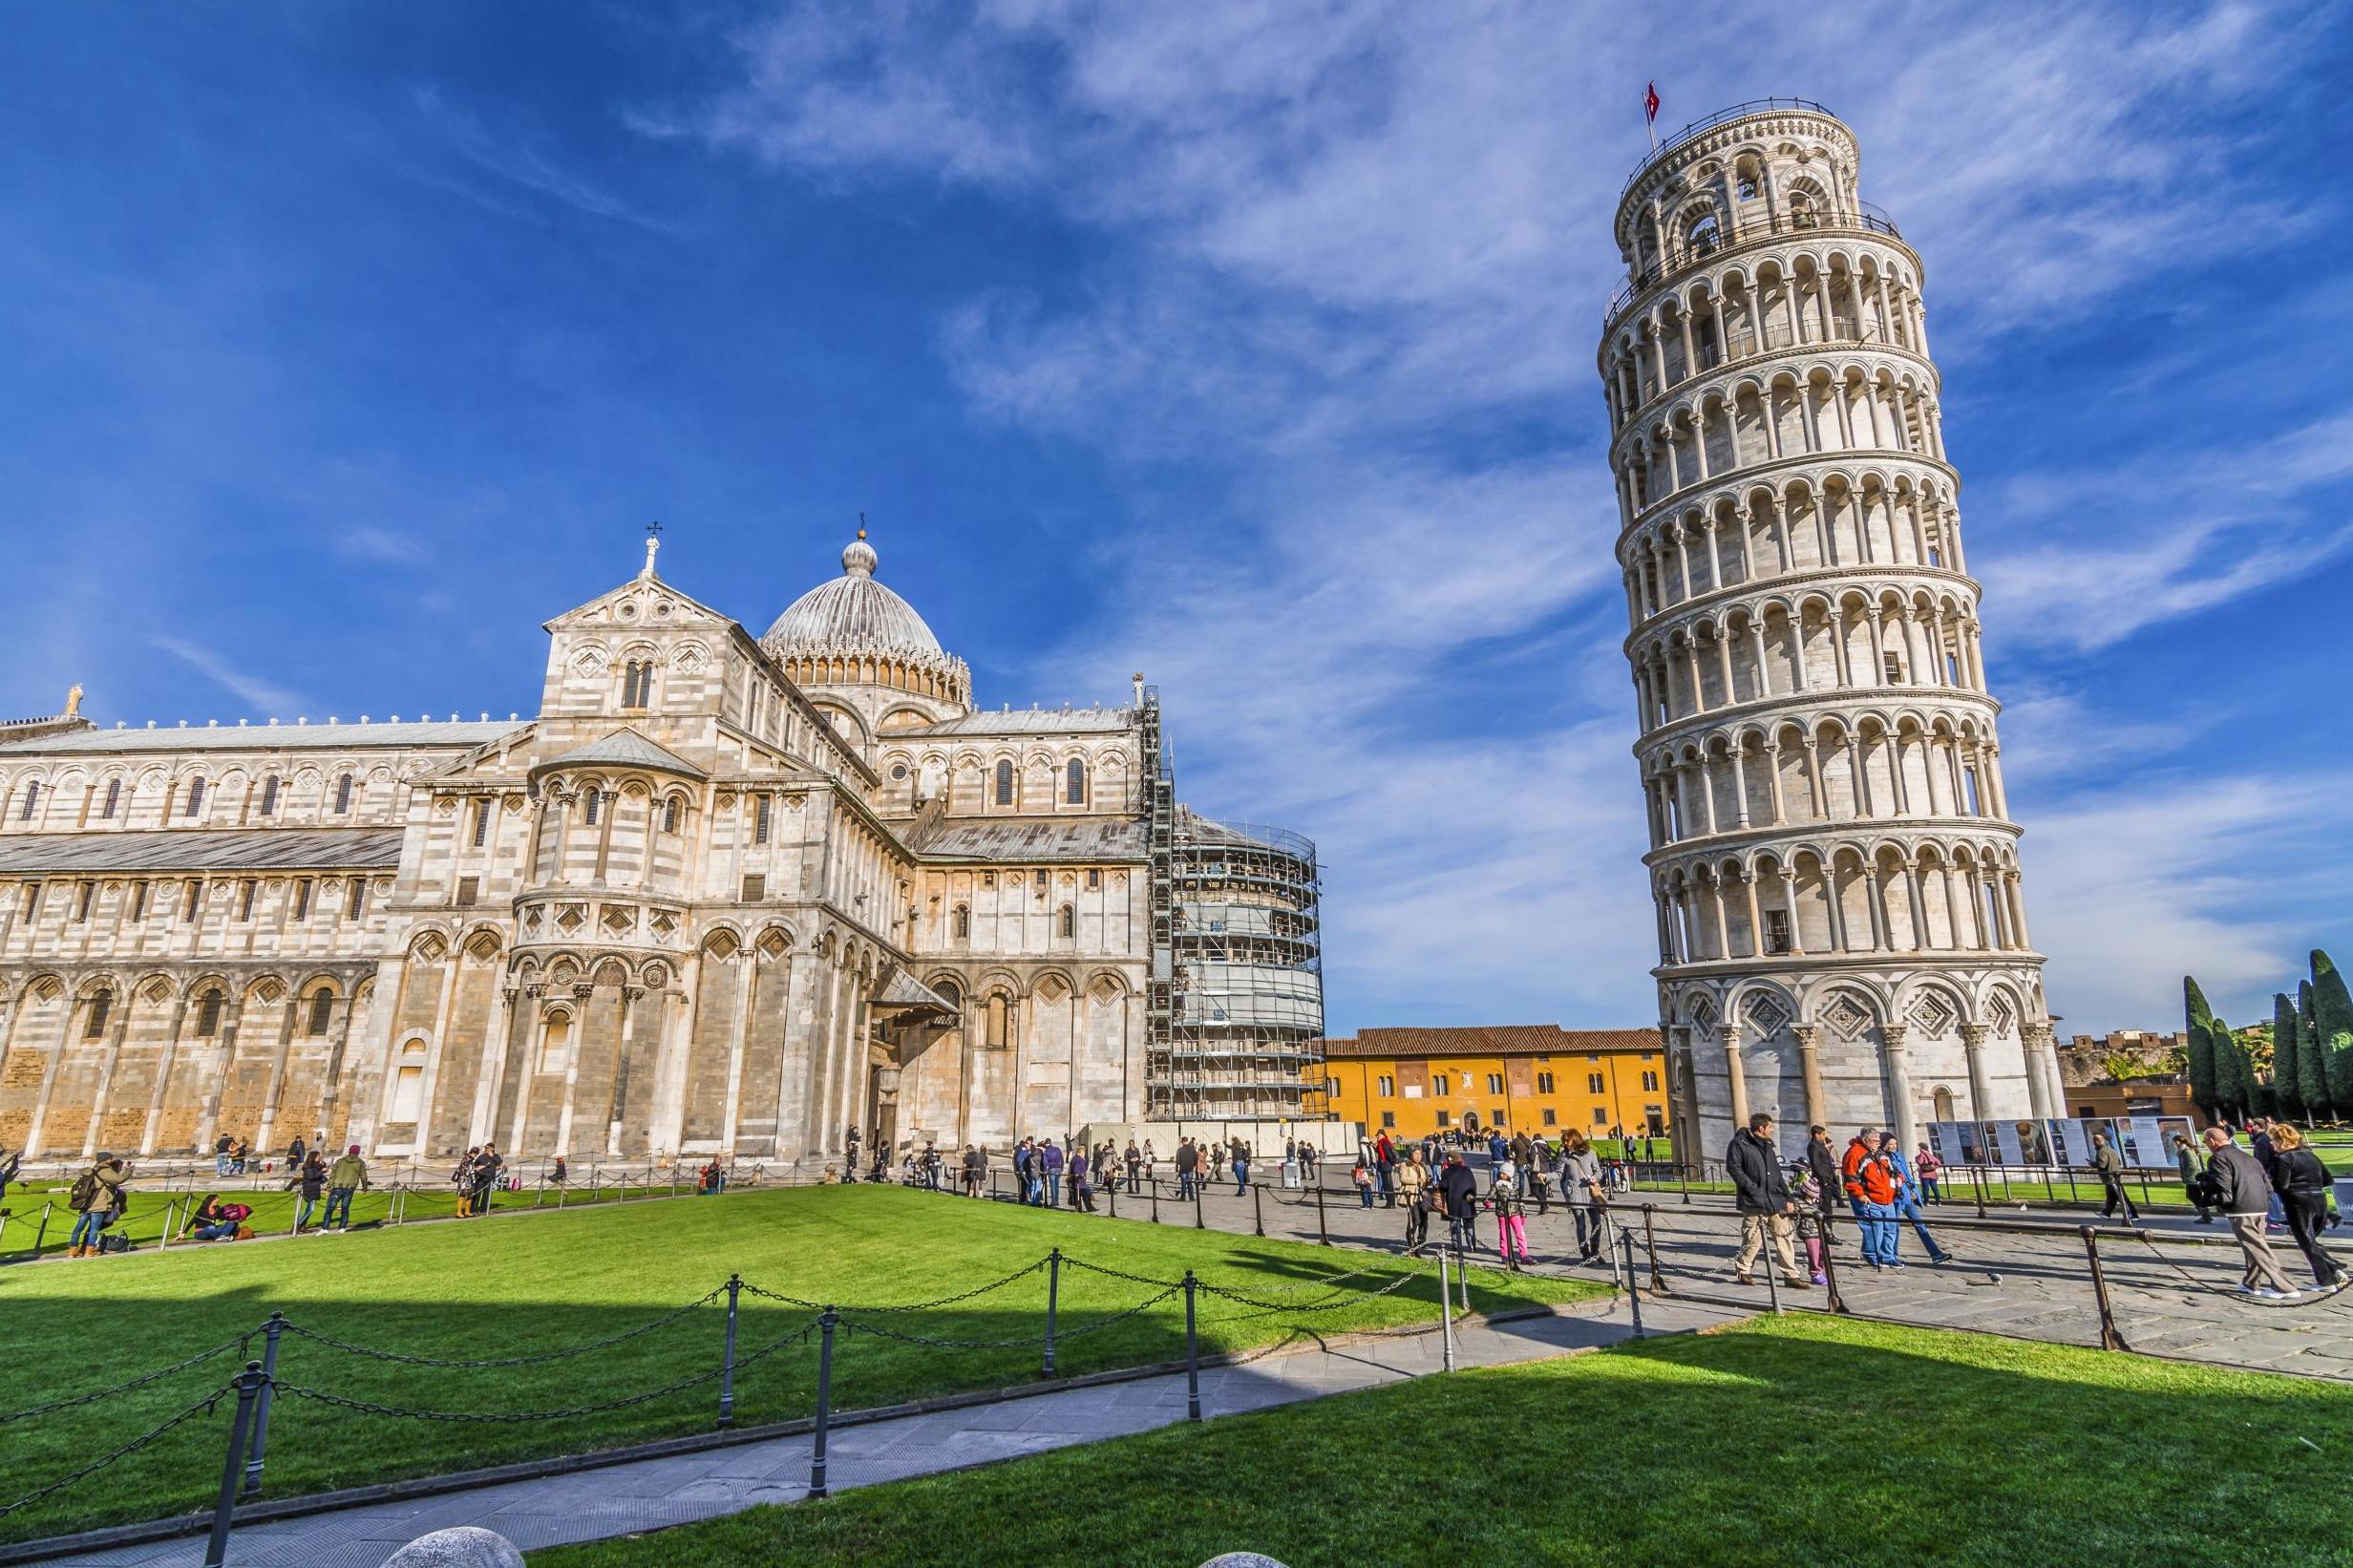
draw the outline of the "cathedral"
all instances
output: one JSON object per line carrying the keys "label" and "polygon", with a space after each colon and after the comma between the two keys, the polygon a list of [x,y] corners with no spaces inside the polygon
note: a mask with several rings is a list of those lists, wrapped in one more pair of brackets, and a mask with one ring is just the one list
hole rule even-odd
{"label": "cathedral", "polygon": [[0,725],[0,1147],[41,1160],[196,1154],[226,1135],[272,1152],[297,1136],[388,1156],[441,1157],[486,1141],[522,1158],[726,1156],[810,1170],[865,1146],[989,1144],[1180,1121],[1192,1128],[1321,1113],[1322,999],[1315,850],[1296,834],[1200,817],[1176,801],[1156,693],[1136,677],[1130,708],[977,709],[968,668],[886,584],[861,528],[835,577],[803,594],[759,637],[659,576],[653,540],[636,578],[553,620],[537,717],[99,728],[78,711]]}

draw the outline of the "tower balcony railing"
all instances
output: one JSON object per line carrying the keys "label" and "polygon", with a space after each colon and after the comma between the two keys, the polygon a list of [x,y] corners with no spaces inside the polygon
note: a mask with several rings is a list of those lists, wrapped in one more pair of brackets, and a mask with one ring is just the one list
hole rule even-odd
{"label": "tower balcony railing", "polygon": [[1796,234],[1871,233],[1903,242],[1901,230],[1884,211],[1865,201],[1853,210],[1839,209],[1786,211],[1736,221],[1728,237],[1679,246],[1673,255],[1646,264],[1618,290],[1603,310],[1605,332],[1635,298],[1674,273],[1745,247],[1752,242]]}
{"label": "tower balcony railing", "polygon": [[1723,124],[1753,115],[1779,112],[1812,112],[1835,120],[1835,115],[1823,104],[1809,99],[1767,97],[1739,103],[1685,125],[1662,141],[1632,172],[1622,188],[1620,200],[1653,167],[1694,138]]}

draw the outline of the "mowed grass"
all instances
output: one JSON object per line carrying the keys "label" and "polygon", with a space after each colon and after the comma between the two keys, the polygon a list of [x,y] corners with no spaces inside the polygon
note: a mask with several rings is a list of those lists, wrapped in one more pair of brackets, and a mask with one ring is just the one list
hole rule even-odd
{"label": "mowed grass", "polygon": [[1077,1448],[968,1472],[841,1493],[824,1503],[765,1508],[648,1536],[532,1554],[532,1568],[745,1568],[824,1563],[893,1568],[992,1562],[1114,1562],[1125,1568],[1191,1568],[1223,1552],[1259,1551],[1298,1568],[1376,1563],[1759,1565],[1763,1564],[2342,1563],[2353,1530],[2353,1500],[2338,1483],[2353,1456],[2353,1388],[1810,1314],[1503,1369],[1465,1372]]}
{"label": "mowed grass", "polygon": [[[1321,1302],[1315,1280],[1370,1268],[1337,1289],[1357,1290],[1413,1274],[1395,1293],[1326,1311],[1268,1313],[1205,1296],[1198,1304],[1202,1353],[1269,1345],[1305,1327],[1325,1332],[1435,1321],[1435,1276],[1420,1265],[1347,1251],[863,1185],[760,1192],[14,1266],[0,1272],[0,1414],[109,1386],[247,1332],[276,1308],[299,1324],[350,1342],[428,1358],[497,1359],[587,1344],[643,1324],[723,1284],[731,1269],[767,1289],[854,1309],[927,1301],[978,1287],[1062,1249],[1078,1260],[1162,1281],[1194,1267],[1203,1280],[1272,1301]],[[606,1412],[498,1422],[446,1422],[371,1414],[281,1392],[271,1422],[265,1495],[286,1495],[710,1430],[719,1395],[715,1379],[654,1401]],[[566,1410],[627,1397],[718,1369],[725,1311],[713,1303],[652,1332],[580,1357],[502,1368],[433,1368],[367,1359],[288,1335],[277,1370],[282,1381],[377,1405],[488,1414]],[[231,1406],[227,1401],[94,1477],[0,1520],[2,1540],[208,1507],[221,1474]],[[226,1383],[239,1363],[234,1350],[153,1385],[70,1410],[6,1425],[0,1507],[142,1433]],[[1039,1346],[943,1350],[851,1331],[837,1344],[832,1394],[839,1409],[1025,1383],[1039,1374]],[[1093,1333],[1077,1332],[1155,1295],[1155,1288],[1066,1266],[1060,1279],[1058,1371],[1066,1375],[1182,1358],[1184,1344],[1180,1297]],[[817,1365],[814,1338],[753,1363],[753,1353],[806,1325],[813,1313],[744,1294],[735,1415],[742,1426],[811,1415]],[[874,1319],[894,1331],[949,1340],[1014,1340],[1042,1334],[1048,1283],[1043,1271],[952,1306]],[[1596,1293],[1593,1283],[1473,1271],[1471,1307],[1489,1313]]]}

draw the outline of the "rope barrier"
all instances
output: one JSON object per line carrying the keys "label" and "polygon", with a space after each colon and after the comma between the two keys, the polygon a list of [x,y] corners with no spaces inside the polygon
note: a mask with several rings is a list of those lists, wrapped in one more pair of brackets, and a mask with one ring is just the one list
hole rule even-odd
{"label": "rope barrier", "polygon": [[216,1390],[140,1436],[60,1478],[0,1508],[0,1517],[4,1517],[57,1493],[139,1451],[173,1430],[200,1414],[209,1413],[223,1397],[234,1393],[236,1386],[232,1384]]}
{"label": "rope barrier", "polygon": [[284,1320],[283,1328],[300,1337],[345,1352],[375,1360],[405,1365],[460,1369],[516,1367],[566,1359],[620,1344],[648,1334],[713,1302],[725,1293],[724,1285],[654,1320],[607,1338],[552,1351],[503,1358],[465,1359],[435,1358],[383,1350],[337,1339],[307,1327],[291,1320]]}
{"label": "rope barrier", "polygon": [[173,1365],[108,1388],[0,1415],[0,1426],[90,1404],[162,1379],[249,1343],[253,1336],[249,1333],[199,1353]]}

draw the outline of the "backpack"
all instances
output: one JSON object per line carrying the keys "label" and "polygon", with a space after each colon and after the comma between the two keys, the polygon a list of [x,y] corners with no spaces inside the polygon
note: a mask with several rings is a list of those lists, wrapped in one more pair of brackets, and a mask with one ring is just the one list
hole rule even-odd
{"label": "backpack", "polygon": [[68,1208],[77,1213],[90,1211],[97,1201],[99,1191],[99,1183],[95,1170],[82,1174],[74,1182],[68,1195]]}

